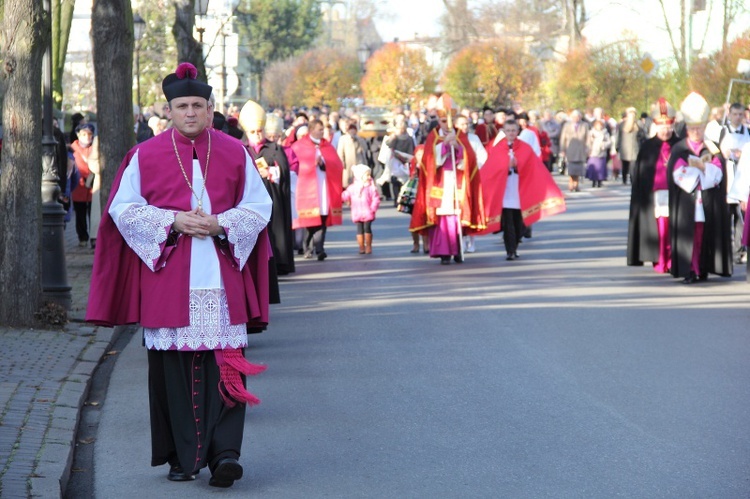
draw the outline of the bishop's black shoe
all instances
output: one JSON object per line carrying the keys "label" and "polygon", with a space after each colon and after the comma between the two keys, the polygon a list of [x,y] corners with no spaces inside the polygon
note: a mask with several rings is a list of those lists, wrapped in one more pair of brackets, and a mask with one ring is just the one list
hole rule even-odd
{"label": "bishop's black shoe", "polygon": [[516,257],[516,255],[514,254],[508,254],[506,258],[506,260],[511,261],[515,259]]}
{"label": "bishop's black shoe", "polygon": [[243,475],[243,469],[236,459],[230,458],[222,458],[213,470],[212,475],[209,481],[209,485],[215,487],[227,488],[232,486],[235,481],[241,479]]}
{"label": "bishop's black shoe", "polygon": [[463,259],[460,255],[454,255],[454,262],[458,264],[463,263],[464,260]]}
{"label": "bishop's black shoe", "polygon": [[450,263],[450,257],[448,256],[441,256],[441,265],[449,265]]}

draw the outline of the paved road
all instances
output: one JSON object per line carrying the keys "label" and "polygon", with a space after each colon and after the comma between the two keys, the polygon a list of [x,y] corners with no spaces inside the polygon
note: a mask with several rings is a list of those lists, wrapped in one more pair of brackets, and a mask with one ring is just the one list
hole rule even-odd
{"label": "paved road", "polygon": [[[227,497],[298,498],[467,497],[663,497],[750,497],[750,408],[747,285],[742,267],[731,280],[712,277],[708,282],[690,287],[645,268],[626,268],[624,255],[628,189],[618,185],[569,197],[569,212],[534,226],[533,238],[521,244],[519,261],[506,262],[499,235],[478,239],[476,252],[462,265],[439,266],[438,261],[408,254],[407,217],[385,206],[375,224],[374,255],[357,256],[351,222],[330,232],[327,261],[300,261],[297,273],[282,282],[283,304],[273,307],[271,330],[252,337],[248,358],[268,364],[269,370],[249,385],[264,403],[248,412],[242,461],[247,475],[231,489],[220,492]],[[205,470],[194,483],[169,483],[164,468],[150,468],[145,352],[136,336],[119,358],[112,377],[95,450],[96,497],[130,497],[143,490],[151,497],[205,497],[211,490]]]}

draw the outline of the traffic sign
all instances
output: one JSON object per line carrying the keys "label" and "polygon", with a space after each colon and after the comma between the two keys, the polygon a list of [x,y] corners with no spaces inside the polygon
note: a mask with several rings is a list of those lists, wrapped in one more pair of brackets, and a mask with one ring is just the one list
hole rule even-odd
{"label": "traffic sign", "polygon": [[643,71],[644,75],[648,77],[652,76],[655,71],[658,67],[658,62],[652,58],[652,57],[649,53],[645,53],[639,64],[640,69]]}

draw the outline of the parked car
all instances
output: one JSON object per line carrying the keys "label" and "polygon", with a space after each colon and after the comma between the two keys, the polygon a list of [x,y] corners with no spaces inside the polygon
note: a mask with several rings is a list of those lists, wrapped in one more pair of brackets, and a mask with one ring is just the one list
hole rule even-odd
{"label": "parked car", "polygon": [[387,133],[393,122],[393,116],[392,112],[385,108],[371,107],[364,107],[359,111],[360,119],[359,130],[358,135],[367,139],[375,137],[384,137]]}

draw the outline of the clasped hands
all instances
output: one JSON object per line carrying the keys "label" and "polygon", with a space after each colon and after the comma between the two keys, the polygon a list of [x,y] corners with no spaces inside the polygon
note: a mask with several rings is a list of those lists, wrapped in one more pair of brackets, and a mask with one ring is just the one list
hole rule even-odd
{"label": "clasped hands", "polygon": [[450,133],[446,135],[444,139],[445,143],[446,143],[455,147],[459,147],[460,145],[458,141],[457,136],[455,132],[450,132]]}
{"label": "clasped hands", "polygon": [[176,232],[201,239],[220,235],[224,234],[224,229],[219,225],[217,216],[206,214],[202,209],[197,208],[186,212],[178,212],[175,217],[173,228]]}

